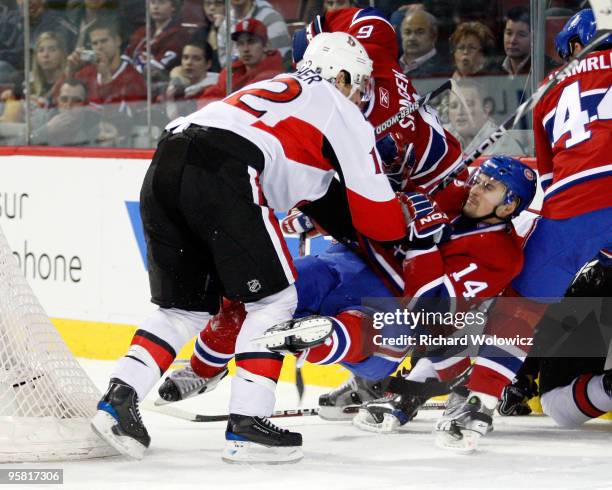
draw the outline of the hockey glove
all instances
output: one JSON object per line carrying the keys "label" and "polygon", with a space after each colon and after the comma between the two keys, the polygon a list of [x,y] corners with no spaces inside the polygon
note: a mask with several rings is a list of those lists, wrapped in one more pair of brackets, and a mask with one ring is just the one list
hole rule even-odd
{"label": "hockey glove", "polygon": [[414,156],[412,143],[409,145],[405,142],[401,132],[391,132],[379,139],[376,143],[377,149],[383,162],[385,173],[395,191],[403,191],[408,179],[410,167],[412,166]]}
{"label": "hockey glove", "polygon": [[514,380],[512,384],[507,385],[503,390],[501,399],[498,408],[500,414],[506,416],[518,416],[529,415],[532,411],[527,402],[532,398],[538,394],[538,389],[537,385],[531,376],[520,376]]}
{"label": "hockey glove", "polygon": [[283,233],[291,235],[298,235],[304,233],[308,233],[316,229],[311,219],[303,213],[297,210],[293,210],[284,218],[280,222]]}
{"label": "hockey glove", "polygon": [[437,205],[424,194],[414,192],[412,193],[400,193],[398,194],[406,220],[408,224],[408,239],[410,247],[422,249],[429,248],[438,243],[445,240],[450,236],[451,229],[448,216],[443,212],[438,209]]}

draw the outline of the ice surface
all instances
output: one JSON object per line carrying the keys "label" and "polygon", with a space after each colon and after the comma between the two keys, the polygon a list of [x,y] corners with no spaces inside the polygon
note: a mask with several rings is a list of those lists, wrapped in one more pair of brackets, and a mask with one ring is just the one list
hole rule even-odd
{"label": "ice surface", "polygon": [[[495,430],[482,440],[478,453],[466,456],[448,453],[434,446],[431,430],[440,411],[422,411],[403,433],[385,436],[363,432],[346,422],[326,422],[316,416],[276,419],[277,424],[302,432],[304,439],[304,460],[294,465],[232,465],[222,462],[220,457],[224,442],[225,423],[194,423],[143,410],[142,414],[152,439],[151,447],[141,462],[120,457],[58,464],[24,464],[20,468],[64,468],[64,489],[196,489],[201,490],[234,488],[244,490],[357,489],[500,488],[612,488],[612,424],[608,421],[592,421],[579,430],[558,429],[549,418],[541,416],[495,418]],[[210,414],[226,413],[230,383],[226,379],[215,392],[176,405],[183,408]],[[100,389],[105,389],[114,362],[81,360],[84,367]],[[278,391],[277,408],[294,408],[298,405],[295,387],[282,382]],[[327,389],[307,386],[303,407],[315,407],[317,397]]]}

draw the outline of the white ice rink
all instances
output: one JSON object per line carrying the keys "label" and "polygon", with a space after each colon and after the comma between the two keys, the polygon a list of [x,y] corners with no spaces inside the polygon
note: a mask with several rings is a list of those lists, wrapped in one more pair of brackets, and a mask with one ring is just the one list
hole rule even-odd
{"label": "white ice rink", "polygon": [[[468,456],[449,453],[434,447],[431,431],[439,411],[422,411],[403,433],[386,436],[362,432],[347,422],[326,422],[315,416],[275,419],[280,425],[302,432],[304,440],[304,460],[294,465],[230,465],[221,461],[220,457],[224,442],[225,423],[195,423],[144,410],[142,414],[153,442],[142,462],[118,457],[77,462],[12,465],[0,465],[24,468],[64,468],[64,489],[144,489],[213,490],[231,488],[244,490],[299,489],[372,489],[437,488],[445,489],[466,488],[549,488],[612,489],[612,423],[608,421],[593,421],[580,430],[557,429],[549,418],[541,416],[495,418],[495,431],[482,439],[479,452]],[[226,413],[230,382],[226,379],[215,392],[176,405],[209,414]],[[100,390],[105,389],[113,361],[81,361]],[[280,383],[276,408],[296,408],[297,398],[294,385]],[[307,386],[304,407],[314,407],[319,394],[328,390]]]}

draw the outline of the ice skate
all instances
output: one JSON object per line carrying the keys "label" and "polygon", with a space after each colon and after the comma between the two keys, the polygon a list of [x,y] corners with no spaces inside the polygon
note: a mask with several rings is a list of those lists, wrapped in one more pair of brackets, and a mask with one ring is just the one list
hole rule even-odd
{"label": "ice skate", "polygon": [[227,367],[215,376],[208,378],[203,378],[197,375],[189,365],[184,368],[175,370],[169,374],[169,375],[160,386],[158,390],[160,398],[156,399],[154,404],[158,406],[187,399],[213,390],[218,384],[228,373]]}
{"label": "ice skate", "polygon": [[328,337],[330,336],[333,330],[333,325],[331,320],[324,316],[313,315],[280,323],[266,330],[262,336],[254,339],[254,341],[262,344],[272,351],[295,353],[320,344]]}
{"label": "ice skate", "polygon": [[324,419],[333,421],[342,420],[349,420],[353,418],[362,404],[366,402],[380,398],[383,394],[382,388],[379,382],[368,381],[359,377],[353,376],[345,383],[332,392],[320,396],[319,401],[319,416]]}
{"label": "ice skate", "polygon": [[447,409],[437,423],[435,431],[436,437],[435,443],[438,447],[466,454],[474,452],[477,448],[480,438],[492,429],[492,417],[494,408],[487,408],[479,396],[471,393],[461,405],[457,404],[460,395],[455,398],[452,405]]}
{"label": "ice skate", "polygon": [[269,419],[262,417],[230,414],[226,432],[226,446],[223,452],[222,459],[230,463],[263,463],[270,464],[293,463],[303,458],[301,434],[283,429],[271,423]]}
{"label": "ice skate", "polygon": [[149,446],[151,440],[142,421],[138,406],[137,394],[133,388],[117,378],[111,378],[108,390],[98,404],[96,415],[92,418],[91,426],[94,432],[120,453],[136,459],[142,459],[145,451]]}
{"label": "ice skate", "polygon": [[353,420],[353,424],[359,428],[366,431],[382,433],[390,433],[397,432],[399,428],[404,425],[415,417],[419,409],[428,399],[424,397],[398,395],[394,394],[365,403],[361,407]]}

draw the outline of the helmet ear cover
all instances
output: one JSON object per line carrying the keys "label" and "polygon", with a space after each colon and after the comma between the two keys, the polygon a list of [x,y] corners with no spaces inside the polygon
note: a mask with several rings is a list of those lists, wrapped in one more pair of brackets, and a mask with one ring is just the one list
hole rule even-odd
{"label": "helmet ear cover", "polygon": [[357,39],[346,33],[341,32],[327,33],[323,32],[315,36],[309,43],[297,68],[306,66],[320,74],[325,79],[333,83],[339,72],[344,71],[349,75],[347,81],[351,86],[351,95],[358,90],[365,94],[372,71],[373,64],[363,46]]}

